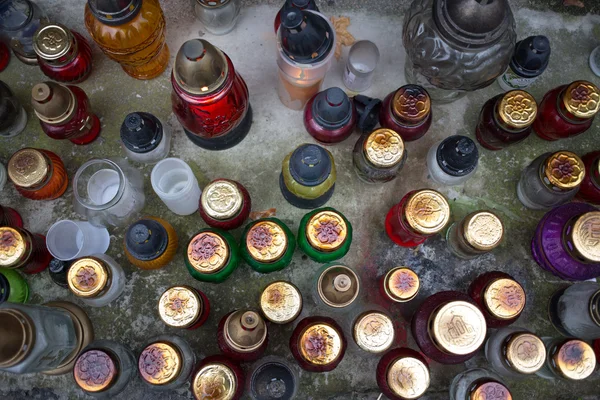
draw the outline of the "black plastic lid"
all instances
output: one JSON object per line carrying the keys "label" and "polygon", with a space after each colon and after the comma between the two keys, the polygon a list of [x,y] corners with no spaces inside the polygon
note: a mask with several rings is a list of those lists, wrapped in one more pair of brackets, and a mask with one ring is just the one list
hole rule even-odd
{"label": "black plastic lid", "polygon": [[329,130],[333,130],[341,128],[350,122],[354,110],[352,103],[344,91],[338,87],[332,87],[317,94],[312,105],[312,113],[316,123]]}
{"label": "black plastic lid", "polygon": [[72,263],[71,261],[64,261],[54,258],[50,261],[48,269],[49,274],[53,282],[60,286],[64,287],[68,287],[67,276],[68,271]]}
{"label": "black plastic lid", "polygon": [[332,170],[332,163],[328,153],[323,147],[313,144],[304,144],[295,149],[291,156],[289,163],[290,173],[295,181],[305,186],[316,186],[324,182],[329,176]]}
{"label": "black plastic lid", "polygon": [[379,121],[379,115],[382,104],[381,99],[372,98],[362,95],[356,95],[353,99],[354,106],[358,115],[357,128],[363,133],[370,132],[375,129]]}
{"label": "black plastic lid", "polygon": [[2,274],[0,272],[0,304],[3,303],[8,300],[8,299],[10,295],[10,287],[8,279]]}
{"label": "black plastic lid", "polygon": [[443,171],[450,175],[459,177],[467,175],[475,169],[477,165],[479,156],[477,147],[474,141],[468,137],[459,135],[447,137],[440,145],[437,150],[437,158],[438,164]]}
{"label": "black plastic lid", "polygon": [[292,398],[296,389],[296,385],[294,375],[288,366],[279,362],[268,362],[260,366],[252,375],[250,384],[253,397],[258,400],[288,400]]}
{"label": "black plastic lid", "polygon": [[113,26],[125,24],[135,18],[142,6],[142,0],[88,0],[88,5],[96,18],[105,24]]}
{"label": "black plastic lid", "polygon": [[126,236],[126,247],[128,252],[137,259],[143,261],[153,260],[161,256],[164,252],[168,243],[168,235],[165,228],[157,221],[150,219],[143,219],[136,222],[129,227]]}
{"label": "black plastic lid", "polygon": [[549,39],[545,36],[530,36],[516,44],[514,54],[510,62],[510,67],[519,75],[526,78],[532,78],[541,75],[548,66],[551,52],[550,43]]}
{"label": "black plastic lid", "polygon": [[161,122],[153,114],[142,112],[135,112],[127,115],[122,124],[120,130],[121,139],[126,148],[136,153],[146,153],[155,149],[161,142],[163,135],[163,128]]}
{"label": "black plastic lid", "polygon": [[323,17],[314,13],[294,8],[287,8],[282,10],[281,15],[281,41],[283,50],[288,57],[297,62],[308,64],[317,63],[327,56],[333,48],[334,42],[334,33],[328,21]]}
{"label": "black plastic lid", "polygon": [[306,10],[306,9],[315,11],[319,12],[318,6],[317,6],[315,1],[313,0],[286,0],[282,7],[280,11],[281,12],[285,9],[293,8],[302,10]]}

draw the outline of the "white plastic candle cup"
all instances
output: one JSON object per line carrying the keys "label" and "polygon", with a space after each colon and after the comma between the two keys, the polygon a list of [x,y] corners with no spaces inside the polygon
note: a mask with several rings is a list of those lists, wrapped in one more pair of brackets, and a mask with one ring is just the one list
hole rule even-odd
{"label": "white plastic candle cup", "polygon": [[198,210],[201,193],[198,182],[189,165],[182,160],[177,158],[166,158],[158,163],[153,169],[151,175],[151,184],[154,191],[172,212],[179,215],[188,215],[192,214]]}
{"label": "white plastic candle cup", "polygon": [[361,92],[367,90],[372,84],[374,73],[379,61],[380,55],[378,48],[373,42],[366,40],[355,42],[349,51],[348,57],[345,68],[343,79],[345,86],[350,90],[356,92]]}
{"label": "white plastic candle cup", "polygon": [[64,261],[74,260],[73,259],[87,256],[98,253],[105,253],[109,247],[110,241],[110,236],[107,229],[94,226],[88,222],[82,221],[60,220],[53,224],[50,228],[46,236],[46,243],[48,250],[54,258]]}

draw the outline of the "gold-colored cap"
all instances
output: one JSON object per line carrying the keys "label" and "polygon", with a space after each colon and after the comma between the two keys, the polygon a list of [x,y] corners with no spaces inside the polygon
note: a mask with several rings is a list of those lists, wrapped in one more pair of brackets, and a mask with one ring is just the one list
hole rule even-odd
{"label": "gold-colored cap", "polygon": [[118,367],[116,362],[111,354],[105,351],[97,349],[82,352],[78,357],[73,370],[75,381],[80,388],[86,391],[95,393],[104,391],[111,387],[118,377]]}
{"label": "gold-colored cap", "polygon": [[222,236],[214,232],[206,231],[198,234],[191,240],[188,246],[187,253],[188,260],[192,267],[200,273],[211,274],[217,272],[226,266],[229,259],[229,254],[230,250],[228,244]]}
{"label": "gold-colored cap", "polygon": [[384,288],[385,292],[391,300],[398,302],[406,302],[415,298],[420,290],[420,280],[417,274],[407,267],[397,267],[390,270],[386,275],[384,279]]}
{"label": "gold-colored cap", "polygon": [[539,337],[531,333],[525,332],[516,333],[509,337],[504,351],[507,359],[513,369],[523,374],[533,374],[542,368],[546,360],[546,349],[544,344]]}
{"label": "gold-colored cap", "polygon": [[178,86],[187,92],[193,95],[208,95],[218,90],[225,82],[229,73],[227,59],[224,53],[218,48],[207,41],[202,39],[197,38],[186,41],[180,48],[175,58],[173,69],[173,77]]}
{"label": "gold-colored cap", "polygon": [[405,153],[405,145],[400,135],[396,132],[390,129],[380,128],[369,134],[363,145],[363,149],[366,159],[372,164],[377,167],[384,168],[390,168],[398,164],[402,159]]}
{"label": "gold-colored cap", "polygon": [[10,227],[0,227],[0,267],[15,267],[26,254],[28,249],[26,239],[21,232],[21,230]]}
{"label": "gold-colored cap", "polygon": [[20,187],[27,188],[36,186],[44,182],[48,174],[50,167],[49,162],[41,151],[31,148],[25,148],[14,153],[11,157],[8,163],[8,175],[11,181],[16,185]]}
{"label": "gold-colored cap", "polygon": [[445,197],[440,193],[434,190],[429,189],[417,190],[410,197],[406,203],[404,211],[405,217],[410,227],[419,233],[426,235],[432,235],[440,232],[446,225],[450,218],[450,207]]}
{"label": "gold-colored cap", "polygon": [[67,86],[48,81],[34,85],[32,91],[31,102],[37,117],[44,122],[53,125],[59,125],[71,119],[74,115],[77,108],[77,100],[74,93]]}
{"label": "gold-colored cap", "polygon": [[257,312],[245,310],[237,310],[229,315],[224,324],[224,336],[226,341],[231,347],[240,352],[250,352],[259,348],[265,341],[267,337],[267,327],[265,321]]}
{"label": "gold-colored cap", "polygon": [[223,179],[219,179],[211,182],[205,187],[201,197],[201,203],[203,209],[209,217],[219,220],[226,220],[232,218],[238,214],[242,208],[243,198],[243,194],[235,182]]}
{"label": "gold-colored cap", "polygon": [[592,211],[584,214],[578,217],[574,224],[571,234],[572,240],[576,251],[583,257],[591,262],[597,263],[600,262],[600,211]]}
{"label": "gold-colored cap", "polygon": [[329,210],[319,212],[311,217],[306,226],[306,234],[308,241],[312,247],[319,251],[328,252],[337,250],[345,242],[348,232],[348,227],[344,219],[340,213]]}
{"label": "gold-colored cap", "polygon": [[329,306],[336,308],[341,308],[351,305],[356,299],[360,291],[360,282],[355,272],[351,269],[343,265],[333,265],[326,268],[320,275],[317,284],[318,293],[322,301]]}
{"label": "gold-colored cap", "polygon": [[507,387],[501,383],[493,380],[480,380],[475,386],[472,390],[469,395],[469,400],[512,400],[512,395]]}
{"label": "gold-colored cap", "polygon": [[371,353],[380,353],[386,351],[392,344],[394,340],[395,334],[393,323],[390,317],[383,313],[374,311],[362,313],[354,322],[353,331],[353,336],[355,341],[360,348]]}
{"label": "gold-colored cap", "polygon": [[453,301],[446,304],[434,313],[431,325],[432,329],[431,334],[434,341],[441,350],[447,353],[457,355],[466,355],[478,350],[485,340],[486,332],[486,322],[484,317],[480,310],[474,305],[468,302],[462,301]]}
{"label": "gold-colored cap", "polygon": [[509,320],[518,317],[524,309],[526,302],[526,295],[524,290],[518,282],[512,279],[506,278],[502,278],[493,281],[485,288],[483,297],[486,309],[496,318],[504,320]]}
{"label": "gold-colored cap", "polygon": [[288,240],[284,230],[280,225],[272,221],[263,220],[255,222],[247,232],[245,241],[248,251],[253,259],[260,262],[269,263],[279,260],[286,252],[288,244]]}
{"label": "gold-colored cap", "polygon": [[560,375],[567,379],[574,380],[582,380],[588,378],[594,371],[596,367],[596,356],[591,346],[587,343],[581,340],[567,340],[556,348],[552,355],[552,362],[554,367]]}
{"label": "gold-colored cap", "polygon": [[161,295],[158,304],[158,309],[160,317],[166,325],[177,328],[186,328],[192,326],[198,319],[202,312],[203,308],[202,300],[198,295],[196,291],[191,288],[184,286],[176,286],[168,289]]}
{"label": "gold-colored cap", "polygon": [[524,129],[532,125],[537,114],[537,104],[532,95],[527,92],[519,90],[513,90],[504,94],[498,106],[498,113],[502,121],[509,126],[515,129]]}
{"label": "gold-colored cap", "polygon": [[199,400],[230,400],[234,397],[238,384],[235,374],[230,368],[223,364],[219,363],[211,363],[202,367],[195,375],[192,386],[192,390],[195,398]]}
{"label": "gold-colored cap", "polygon": [[261,294],[260,303],[261,310],[266,319],[277,324],[285,324],[290,322],[297,318],[301,311],[303,306],[303,301],[301,293],[297,287],[289,282],[281,281],[277,281],[268,285]]}
{"label": "gold-colored cap", "polygon": [[183,359],[179,349],[174,344],[167,342],[156,342],[150,344],[144,348],[139,357],[138,362],[138,367],[141,377],[147,382],[153,385],[164,385],[172,382],[178,378],[183,366]]}
{"label": "gold-colored cap", "polygon": [[314,365],[327,365],[336,361],[341,354],[343,342],[341,333],[331,325],[324,323],[316,323],[308,326],[300,336],[298,345],[302,357],[308,362]]}
{"label": "gold-colored cap", "polygon": [[56,60],[67,54],[71,48],[74,42],[74,37],[69,29],[60,24],[52,24],[40,27],[33,37],[33,48],[36,54],[43,59],[48,60]]}
{"label": "gold-colored cap", "polygon": [[108,286],[110,278],[110,271],[103,261],[94,257],[85,257],[77,260],[72,264],[68,271],[67,277],[70,290],[77,296],[87,298],[96,297]]}
{"label": "gold-colored cap", "polygon": [[417,399],[423,395],[427,390],[430,384],[430,375],[429,368],[419,359],[412,357],[400,357],[393,362],[389,367],[386,375],[387,383],[389,387],[395,395],[408,400]]}
{"label": "gold-colored cap", "polygon": [[474,248],[481,251],[490,251],[498,246],[501,242],[504,236],[504,227],[502,222],[497,215],[489,211],[478,211],[466,216],[462,225],[464,238],[467,243]]}
{"label": "gold-colored cap", "polygon": [[567,111],[575,116],[575,117],[587,119],[592,118],[597,113],[600,108],[600,91],[598,87],[592,83],[587,81],[575,81],[568,86],[563,95],[563,102]]}
{"label": "gold-colored cap", "polygon": [[394,115],[405,121],[416,124],[427,118],[431,110],[431,100],[429,95],[423,87],[416,85],[405,85],[395,92],[392,102],[392,108]]}
{"label": "gold-colored cap", "polygon": [[564,151],[560,151],[553,154],[546,159],[544,171],[546,177],[552,185],[564,190],[572,189],[579,186],[585,177],[585,166],[581,158],[572,152]]}

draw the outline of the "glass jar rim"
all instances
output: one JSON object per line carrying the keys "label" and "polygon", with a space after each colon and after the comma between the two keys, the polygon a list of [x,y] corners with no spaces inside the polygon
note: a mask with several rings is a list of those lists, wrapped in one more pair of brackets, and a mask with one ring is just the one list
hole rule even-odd
{"label": "glass jar rim", "polygon": [[[120,166],[114,161],[107,159],[92,159],[84,163],[77,171],[73,180],[73,190],[76,200],[85,208],[97,211],[105,210],[115,205],[121,198],[125,189],[125,176]],[[114,197],[109,201],[100,205],[92,204],[84,199],[80,194],[77,187],[77,183],[81,178],[82,173],[88,168],[94,165],[101,164],[106,164],[113,170],[117,172],[119,179],[119,187]]]}

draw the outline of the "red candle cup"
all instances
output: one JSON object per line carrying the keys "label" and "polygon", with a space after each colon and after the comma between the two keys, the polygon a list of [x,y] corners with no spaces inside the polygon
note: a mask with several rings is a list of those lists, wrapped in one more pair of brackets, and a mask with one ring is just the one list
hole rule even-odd
{"label": "red candle cup", "polygon": [[391,129],[398,133],[404,141],[413,141],[418,139],[425,135],[430,127],[432,119],[431,104],[431,100],[428,93],[423,87],[416,85],[406,85],[387,95],[380,110],[379,119],[380,125],[385,128]]}
{"label": "red candle cup", "polygon": [[337,87],[332,87],[316,94],[307,103],[304,110],[304,125],[308,133],[324,146],[341,142],[348,138],[352,133],[357,120],[357,114],[352,102],[343,90]]}
{"label": "red candle cup", "polygon": [[16,190],[24,197],[33,200],[50,200],[55,199],[63,195],[68,186],[68,176],[64,165],[59,156],[50,151],[42,149],[25,148],[18,151],[11,156],[8,165],[8,172],[9,178],[14,185]]}
{"label": "red candle cup", "polygon": [[23,228],[9,227],[0,227],[0,267],[12,269],[20,268],[24,273],[31,274],[39,273],[45,270],[48,266],[52,258],[46,247],[46,243],[45,236],[38,234],[33,234]]}
{"label": "red candle cup", "polygon": [[582,157],[585,167],[585,175],[576,197],[589,203],[596,204],[600,204],[600,151],[596,151],[589,153]]}
{"label": "red candle cup", "polygon": [[268,341],[268,333],[266,324],[264,320],[257,312],[245,310],[238,310],[229,313],[222,318],[218,326],[217,341],[220,349],[224,354],[232,359],[245,362],[257,360],[263,355],[267,347]]}
{"label": "red candle cup", "polygon": [[[430,376],[429,367],[425,359],[420,353],[408,348],[397,348],[388,351],[380,360],[377,366],[376,373],[376,377],[377,383],[380,389],[387,398],[391,400],[403,400],[416,399],[422,396],[427,390],[430,384]],[[409,381],[411,384],[404,384]]]}
{"label": "red candle cup", "polygon": [[6,226],[10,227],[23,228],[23,220],[21,216],[15,209],[0,205],[0,226]]}
{"label": "red candle cup", "polygon": [[205,400],[210,398],[214,398],[232,400],[240,400],[243,394],[245,385],[245,375],[242,369],[238,363],[221,355],[216,355],[207,357],[201,361],[196,372],[194,373],[191,385],[192,392],[196,400]]}
{"label": "red candle cup", "polygon": [[8,66],[10,59],[10,51],[8,47],[5,43],[0,41],[0,72],[1,72]]}
{"label": "red candle cup", "polygon": [[158,310],[161,320],[168,326],[175,328],[194,330],[203,325],[207,320],[210,313],[210,303],[206,295],[202,292],[194,288],[187,286],[175,286],[166,290],[161,296],[158,302]]}
{"label": "red candle cup", "polygon": [[499,271],[492,271],[480,275],[471,285],[468,292],[471,297],[478,305],[483,312],[488,328],[500,328],[514,323],[520,316],[526,304],[526,295],[522,286],[509,275]]}
{"label": "red candle cup", "polygon": [[250,213],[251,209],[251,198],[246,188],[236,181],[225,179],[216,179],[205,186],[200,199],[199,212],[203,220],[211,227],[226,230],[235,229],[243,225]]}
{"label": "red candle cup", "polygon": [[334,370],[343,359],[347,345],[342,329],[333,319],[326,317],[314,316],[305,318],[298,323],[290,339],[290,350],[301,368],[310,372],[328,372]]}

